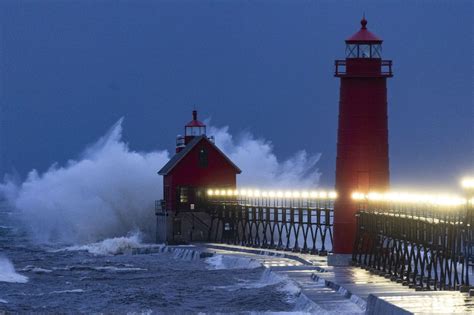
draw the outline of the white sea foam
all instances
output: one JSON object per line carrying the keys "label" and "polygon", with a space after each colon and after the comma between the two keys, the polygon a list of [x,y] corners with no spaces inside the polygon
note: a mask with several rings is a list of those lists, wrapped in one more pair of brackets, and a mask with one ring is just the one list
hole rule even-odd
{"label": "white sea foam", "polygon": [[181,247],[183,248],[175,247],[168,247],[168,251],[171,251],[173,257],[182,260],[192,261],[197,260],[201,258],[201,252],[192,247]]}
{"label": "white sea foam", "polygon": [[52,268],[55,270],[64,271],[92,271],[111,272],[115,272],[119,273],[123,272],[144,271],[148,270],[147,269],[135,267],[128,267],[106,266],[101,266],[79,265],[73,265],[71,266],[60,267],[56,267]]}
{"label": "white sea foam", "polygon": [[68,251],[86,251],[92,254],[97,255],[113,255],[131,253],[136,249],[143,248],[149,246],[141,243],[141,238],[140,233],[135,233],[131,235],[126,237],[119,237],[107,239],[103,240],[103,241],[86,245],[77,246],[73,246],[62,249]]}
{"label": "white sea foam", "polygon": [[265,269],[261,276],[258,280],[251,280],[243,279],[239,280],[237,284],[230,285],[224,286],[215,286],[212,288],[229,291],[234,291],[242,289],[257,289],[273,285],[278,285],[277,290],[283,292],[290,294],[298,293],[299,289],[297,285],[292,282],[289,278],[279,275],[269,269]]}
{"label": "white sea foam", "polygon": [[11,261],[6,258],[2,257],[0,257],[0,282],[19,283],[24,283],[28,282],[28,277],[22,275],[17,273]]}
{"label": "white sea foam", "polygon": [[39,267],[37,267],[32,265],[28,265],[22,269],[20,270],[26,272],[31,272],[39,274],[46,273],[51,273],[52,271],[53,270],[46,269]]}
{"label": "white sea foam", "polygon": [[[109,238],[123,236],[134,230],[141,230],[144,234],[145,240],[151,240],[155,234],[154,200],[162,198],[162,179],[155,172],[169,160],[170,154],[166,151],[137,152],[130,150],[127,144],[121,139],[122,131],[122,119],[120,119],[107,133],[94,144],[87,148],[78,159],[72,160],[62,166],[54,163],[44,174],[32,169],[24,182],[7,179],[0,187],[0,191],[5,197],[29,230],[34,240],[44,243],[59,243],[85,244]],[[259,139],[247,132],[236,138],[230,134],[227,127],[219,128],[209,127],[209,134],[215,136],[216,144],[244,171],[238,178],[239,185],[250,186],[258,185],[269,186],[282,185],[289,188],[302,187],[316,187],[320,174],[315,167],[320,155],[310,155],[303,151],[298,152],[287,160],[278,160],[274,152],[270,141]]]}
{"label": "white sea foam", "polygon": [[65,290],[53,291],[48,294],[57,294],[74,293],[81,293],[86,292],[82,289],[72,289],[68,290]]}
{"label": "white sea foam", "polygon": [[7,304],[8,302],[9,301],[3,300],[5,299],[0,299],[0,303]]}
{"label": "white sea foam", "polygon": [[122,272],[141,271],[147,271],[147,269],[135,267],[124,267],[106,266],[103,266],[99,267],[94,267],[94,269],[98,271],[115,272]]}
{"label": "white sea foam", "polygon": [[[260,278],[256,281],[252,280],[242,279],[236,284],[224,286],[215,286],[213,289],[229,291],[231,292],[243,289],[258,289],[269,286],[275,286],[275,290],[284,294],[286,302],[294,305],[294,309],[290,312],[251,312],[251,314],[314,314],[314,313],[323,314],[328,313],[304,295],[301,291],[301,289],[295,282],[285,275],[280,274],[270,269],[265,268]],[[236,257],[224,255],[217,255],[207,259],[207,262],[213,265],[221,266],[222,264],[219,256],[225,257],[229,257],[229,259],[235,259]],[[250,266],[256,266],[257,261],[248,258],[247,264]],[[245,258],[242,257],[240,261],[243,263]],[[258,266],[262,266],[260,263]]]}
{"label": "white sea foam", "polygon": [[34,170],[30,172],[26,180],[18,185],[11,181],[7,181],[0,188],[11,204],[19,213],[22,220],[30,230],[31,234],[36,241],[45,243],[52,242],[83,243],[95,242],[102,239],[126,235],[129,231],[140,229],[147,235],[152,235],[155,228],[154,208],[154,200],[159,199],[161,195],[161,178],[155,173],[169,158],[167,151],[156,151],[145,153],[131,151],[121,139],[122,127],[120,119],[107,133],[94,144],[86,149],[79,160],[70,160],[65,166],[52,165],[45,173],[41,174]]}
{"label": "white sea foam", "polygon": [[291,280],[288,276],[277,273],[269,269],[266,269],[257,285],[261,286],[270,285],[277,285],[277,291],[284,293],[286,302],[294,305],[294,310],[290,313],[307,314],[326,314],[327,312],[318,305],[312,301],[305,295],[301,292],[301,288],[297,284],[295,281]]}
{"label": "white sea foam", "polygon": [[205,259],[209,269],[217,270],[222,269],[252,269],[262,267],[262,264],[254,259],[244,257],[225,255],[221,255],[217,254]]}

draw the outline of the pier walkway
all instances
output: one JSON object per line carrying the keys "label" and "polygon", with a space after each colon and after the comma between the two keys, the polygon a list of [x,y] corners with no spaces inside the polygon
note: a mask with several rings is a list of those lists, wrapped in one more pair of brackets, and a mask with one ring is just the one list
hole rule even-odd
{"label": "pier walkway", "polygon": [[455,313],[459,314],[474,313],[474,298],[457,291],[417,291],[358,267],[333,267],[327,265],[327,257],[266,249],[261,249],[221,244],[208,243],[195,245],[199,248],[218,254],[243,256],[257,260],[264,266],[281,275],[287,276],[300,286],[303,294],[326,311],[341,314],[424,314],[430,313],[447,314]]}

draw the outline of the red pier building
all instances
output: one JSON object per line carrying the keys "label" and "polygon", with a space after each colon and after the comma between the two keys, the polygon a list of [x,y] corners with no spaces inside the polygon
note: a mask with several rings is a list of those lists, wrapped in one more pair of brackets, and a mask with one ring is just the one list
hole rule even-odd
{"label": "red pier building", "polygon": [[206,125],[197,119],[197,110],[192,113],[193,118],[185,127],[185,135],[177,137],[176,146],[176,153],[158,173],[163,176],[163,201],[157,208],[157,242],[180,243],[206,239],[208,231],[209,215],[196,205],[196,199],[209,188],[215,188],[236,189],[236,175],[242,172],[214,143],[214,138],[206,135]]}
{"label": "red pier building", "polygon": [[382,40],[367,29],[367,23],[365,16],[361,21],[361,29],[346,40],[346,59],[335,61],[335,76],[340,78],[340,90],[336,170],[336,187],[339,197],[335,204],[334,223],[334,245],[333,250],[335,254],[351,254],[356,233],[356,205],[351,198],[352,193],[356,191],[363,192],[387,190],[389,183],[389,157],[388,134],[387,99],[387,78],[392,77],[392,60],[382,60]]}

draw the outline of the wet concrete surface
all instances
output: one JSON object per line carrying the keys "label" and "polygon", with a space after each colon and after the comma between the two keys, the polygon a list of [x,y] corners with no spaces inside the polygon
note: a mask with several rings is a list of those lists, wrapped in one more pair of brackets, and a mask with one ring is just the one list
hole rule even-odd
{"label": "wet concrete surface", "polygon": [[286,275],[300,286],[303,294],[327,311],[332,312],[350,314],[434,314],[459,314],[474,313],[474,298],[458,291],[417,291],[358,267],[349,266],[339,267],[327,266],[327,257],[314,255],[266,249],[261,249],[230,245],[208,243],[199,245],[211,251],[223,254],[244,255],[260,261],[263,265],[282,275]]}

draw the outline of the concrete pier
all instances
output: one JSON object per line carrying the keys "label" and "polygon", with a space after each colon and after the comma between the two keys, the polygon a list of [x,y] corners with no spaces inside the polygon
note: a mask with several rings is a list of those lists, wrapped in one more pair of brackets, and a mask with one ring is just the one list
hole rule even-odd
{"label": "concrete pier", "polygon": [[220,244],[207,243],[195,245],[203,250],[224,255],[242,255],[256,260],[266,267],[279,274],[287,276],[300,286],[303,294],[326,311],[341,314],[414,314],[427,313],[450,314],[455,313],[459,314],[474,313],[474,298],[465,293],[457,291],[417,291],[358,267],[348,266],[328,266],[326,257],[297,253]]}

